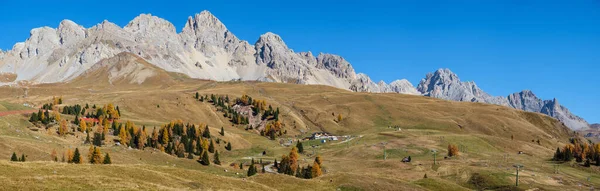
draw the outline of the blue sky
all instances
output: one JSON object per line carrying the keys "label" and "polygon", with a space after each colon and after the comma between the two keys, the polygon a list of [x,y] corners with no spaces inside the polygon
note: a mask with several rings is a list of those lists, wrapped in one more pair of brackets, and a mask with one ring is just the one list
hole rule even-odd
{"label": "blue sky", "polygon": [[382,80],[389,82],[399,78],[406,78],[416,86],[426,73],[441,68],[450,68],[463,80],[474,81],[484,90],[491,94],[505,96],[528,88],[544,99],[558,98],[559,102],[590,122],[600,122],[600,116],[597,111],[600,106],[600,85],[596,74],[600,68],[600,0],[550,1],[523,1],[519,0],[489,1],[382,1],[378,0],[362,1],[318,1],[314,0],[294,1],[240,1],[236,0],[220,1],[113,1],[31,1],[3,1],[0,10],[0,49],[9,49],[17,42],[26,40],[32,28],[43,26],[57,27],[61,20],[68,19],[86,27],[92,26],[106,19],[123,27],[139,13],[149,13],[169,20],[181,31],[188,16],[207,10],[212,11],[237,37],[254,43],[262,33],[270,31],[281,35],[287,45],[296,51],[328,52],[341,55],[351,62],[357,71],[368,74],[376,81]]}

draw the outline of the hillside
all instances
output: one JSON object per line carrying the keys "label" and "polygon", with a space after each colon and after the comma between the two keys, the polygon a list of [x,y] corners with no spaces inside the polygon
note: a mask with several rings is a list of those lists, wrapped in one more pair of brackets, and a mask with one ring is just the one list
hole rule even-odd
{"label": "hillside", "polygon": [[[258,82],[217,82],[180,78],[156,71],[133,55],[121,54],[115,60],[102,62],[102,66],[68,83],[34,85],[27,88],[0,87],[0,100],[15,105],[30,103],[38,106],[50,102],[54,96],[61,96],[63,101],[59,107],[77,104],[103,105],[111,103],[120,107],[122,121],[131,121],[140,126],[145,125],[148,131],[177,119],[193,124],[208,124],[212,135],[233,145],[232,151],[223,150],[223,143],[217,146],[220,153],[222,165],[204,166],[193,160],[172,156],[151,147],[143,150],[124,148],[113,143],[120,137],[110,135],[101,151],[110,153],[113,163],[107,167],[87,164],[77,165],[50,161],[53,149],[61,153],[68,148],[79,148],[86,157],[89,145],[83,144],[85,133],[77,132],[62,138],[56,134],[57,125],[47,129],[34,127],[28,120],[29,115],[12,115],[0,117],[0,157],[7,162],[13,152],[26,154],[28,163],[0,162],[0,167],[15,176],[4,176],[0,181],[11,188],[21,184],[27,189],[56,189],[67,183],[69,189],[110,188],[145,190],[213,189],[236,190],[303,190],[310,189],[335,190],[449,190],[465,190],[477,188],[468,181],[476,172],[489,177],[489,185],[508,188],[514,183],[514,163],[526,165],[526,171],[521,172],[521,189],[572,190],[579,184],[587,186],[600,185],[600,177],[593,175],[590,182],[585,181],[588,175],[585,168],[569,163],[560,164],[560,174],[553,174],[554,163],[549,161],[556,148],[564,146],[572,135],[570,130],[557,120],[547,116],[490,104],[448,101],[426,97],[391,93],[387,94],[358,93],[326,86],[302,85]],[[232,99],[246,95],[262,100],[281,111],[279,117],[287,133],[272,140],[260,135],[257,130],[245,130],[245,125],[235,125],[210,103],[198,101],[193,95],[197,92],[201,95],[226,95]],[[249,162],[253,158],[270,162],[288,154],[291,148],[285,144],[290,140],[293,146],[299,138],[309,137],[311,133],[322,131],[348,138],[323,143],[315,140],[303,141],[305,153],[300,155],[299,166],[311,165],[316,153],[323,158],[324,175],[308,180],[280,174],[265,173],[246,178],[247,165],[242,171],[229,165]],[[449,159],[444,159],[448,144],[459,145],[461,155]],[[141,74],[145,69],[157,73],[138,84],[140,77],[119,71],[134,71]],[[434,165],[431,150],[438,150],[438,165]],[[120,74],[120,78],[109,78],[112,69]],[[412,156],[412,163],[399,162],[406,156]],[[73,120],[73,115],[62,115],[64,119]],[[225,132],[224,137],[218,134],[222,126]],[[15,107],[5,107],[9,110],[21,110]],[[589,168],[597,172],[598,168]]]}
{"label": "hillside", "polygon": [[95,88],[111,86],[128,87],[135,87],[141,85],[147,87],[164,87],[174,85],[178,82],[190,78],[182,74],[167,72],[149,63],[145,60],[131,53],[123,52],[111,57],[100,61],[87,70],[80,76],[69,82],[78,87],[89,86]]}

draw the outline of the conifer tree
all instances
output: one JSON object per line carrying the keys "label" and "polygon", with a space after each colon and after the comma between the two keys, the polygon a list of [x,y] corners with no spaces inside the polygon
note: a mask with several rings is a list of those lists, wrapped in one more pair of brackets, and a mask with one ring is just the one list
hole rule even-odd
{"label": "conifer tree", "polygon": [[247,176],[249,177],[255,175],[257,172],[256,168],[254,164],[251,164],[249,168],[248,167]]}
{"label": "conifer tree", "polygon": [[298,153],[304,153],[304,151],[302,143],[298,140],[297,144],[296,145],[297,150],[298,148]]}
{"label": "conifer tree", "polygon": [[563,159],[563,155],[561,151],[559,150],[561,149],[557,147],[556,151],[554,155],[553,160],[558,161],[559,161]]}
{"label": "conifer tree", "polygon": [[38,115],[34,112],[33,112],[30,117],[30,118],[29,122],[33,122],[31,123],[36,122],[38,121]]}
{"label": "conifer tree", "polygon": [[88,144],[91,143],[90,137],[88,132],[87,134],[86,132],[86,138],[84,142],[84,144]]}
{"label": "conifer tree", "polygon": [[83,163],[82,162],[80,153],[78,149],[79,148],[76,148],[74,153],[73,156],[72,163],[79,164]]}
{"label": "conifer tree", "polygon": [[89,162],[92,164],[101,164],[103,162],[102,157],[102,155],[99,148],[95,147],[93,149],[93,153],[92,151],[91,156],[89,159]]}
{"label": "conifer tree", "polygon": [[15,152],[14,151],[11,157],[11,161],[19,161],[19,160]]}
{"label": "conifer tree", "polygon": [[231,151],[232,149],[231,143],[229,141],[226,146],[225,145],[226,150]]}
{"label": "conifer tree", "polygon": [[225,132],[223,127],[222,126],[220,133],[221,136],[224,136]]}
{"label": "conifer tree", "polygon": [[108,153],[106,153],[105,158],[104,156],[103,164],[111,164],[112,163],[110,157]]}
{"label": "conifer tree", "polygon": [[314,162],[320,165],[322,165],[322,160],[321,156],[318,155],[315,159],[315,161]]}
{"label": "conifer tree", "polygon": [[203,165],[208,166],[206,165],[210,165],[210,161],[209,157],[208,152],[204,151],[206,152],[203,152],[199,162]]}
{"label": "conifer tree", "polygon": [[119,141],[122,145],[126,146],[128,143],[129,145],[129,143],[126,130],[124,129],[126,128],[121,127],[120,130],[119,135],[120,141]]}
{"label": "conifer tree", "polygon": [[244,163],[240,162],[239,168],[243,170],[243,164]]}
{"label": "conifer tree", "polygon": [[214,153],[215,151],[214,145],[212,140],[211,140],[209,145],[208,150],[210,153]]}
{"label": "conifer tree", "polygon": [[218,165],[222,165],[221,164],[219,157],[219,153],[217,150],[214,155],[214,161],[213,162]]}
{"label": "conifer tree", "polygon": [[25,162],[26,161],[25,156],[23,153],[21,157],[19,160],[21,162]]}
{"label": "conifer tree", "polygon": [[211,137],[208,125],[206,125],[205,130],[203,132],[203,137],[208,138],[210,138]]}
{"label": "conifer tree", "polygon": [[315,178],[322,175],[322,173],[321,169],[320,164],[315,161],[312,167],[311,172],[312,170],[311,175],[312,175],[311,178]]}
{"label": "conifer tree", "polygon": [[[98,146],[100,147],[102,144],[102,134],[98,133],[94,133],[93,144],[93,145]],[[89,134],[88,135],[89,137]]]}

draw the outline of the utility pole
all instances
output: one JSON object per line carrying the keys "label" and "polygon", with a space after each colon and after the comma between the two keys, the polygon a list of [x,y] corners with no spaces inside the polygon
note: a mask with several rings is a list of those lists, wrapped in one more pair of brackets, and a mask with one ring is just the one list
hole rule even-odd
{"label": "utility pole", "polygon": [[519,170],[524,167],[523,165],[519,164],[514,164],[516,165],[512,165],[516,168],[516,185],[518,188],[519,184]]}

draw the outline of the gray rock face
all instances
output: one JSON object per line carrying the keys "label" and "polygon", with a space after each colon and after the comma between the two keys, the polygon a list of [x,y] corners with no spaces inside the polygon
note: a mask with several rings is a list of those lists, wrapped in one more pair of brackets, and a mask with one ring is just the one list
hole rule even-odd
{"label": "gray rock face", "polygon": [[596,123],[595,124],[591,124],[590,127],[590,128],[595,129],[600,129],[600,124]]}
{"label": "gray rock face", "polygon": [[350,90],[352,85],[356,85],[355,90],[374,92],[382,92],[415,93],[409,83],[396,83],[392,86],[385,84],[374,84],[366,75],[358,76],[349,62],[340,56],[320,53],[316,58],[311,52],[297,53],[288,48],[280,36],[269,32],[259,37],[254,46],[245,41],[239,39],[217,18],[207,10],[188,18],[181,33],[177,33],[173,24],[161,18],[147,14],[142,14],[135,18],[122,28],[110,22],[106,21],[87,29],[69,20],[63,20],[56,29],[45,27],[33,29],[28,39],[22,43],[18,43],[8,52],[0,52],[0,72],[12,72],[18,75],[17,81],[27,80],[36,83],[47,83],[67,81],[74,79],[103,59],[110,58],[122,52],[132,53],[167,71],[183,73],[193,78],[207,79],[219,81],[240,80],[257,80],[306,84],[322,84]]}
{"label": "gray rock face", "polygon": [[502,97],[492,96],[486,93],[482,90],[473,82],[461,82],[457,75],[452,72],[448,69],[440,69],[435,72],[427,74],[425,78],[420,83],[416,89],[424,95],[442,99],[458,101],[478,102],[494,104],[506,106],[530,112],[536,112],[546,114],[559,120],[572,129],[575,130],[586,128],[589,126],[585,120],[573,114],[565,107],[559,104],[557,100],[541,100],[532,92],[528,90],[512,94],[506,97]]}
{"label": "gray rock face", "polygon": [[507,100],[500,97],[494,97],[481,90],[474,82],[461,82],[457,75],[452,72],[448,69],[440,69],[435,72],[427,74],[425,78],[418,84],[417,90],[426,96],[450,100],[461,101],[475,102],[490,103],[500,105],[508,106]]}
{"label": "gray rock face", "polygon": [[367,92],[390,93],[397,93],[417,95],[421,95],[408,80],[405,79],[393,81],[389,85],[382,81],[376,84],[366,74],[360,73],[356,75],[357,77],[349,88],[353,91],[360,92]]}

